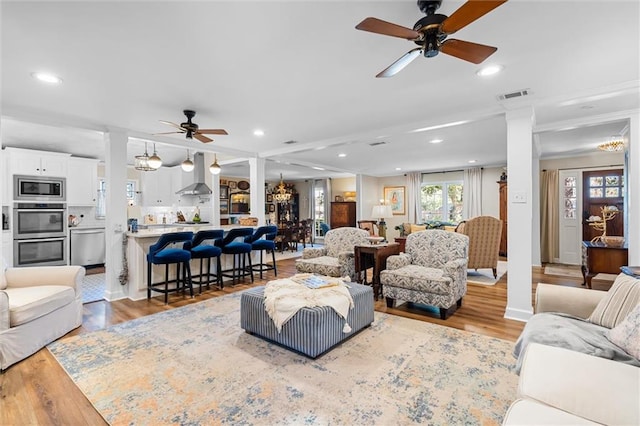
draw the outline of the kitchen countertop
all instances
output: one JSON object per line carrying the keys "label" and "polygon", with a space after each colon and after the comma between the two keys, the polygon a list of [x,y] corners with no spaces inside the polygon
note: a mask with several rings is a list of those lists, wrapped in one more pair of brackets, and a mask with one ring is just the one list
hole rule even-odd
{"label": "kitchen countertop", "polygon": [[188,231],[196,232],[202,230],[206,230],[221,229],[225,231],[228,231],[235,228],[256,228],[251,226],[231,225],[223,225],[217,226],[210,224],[197,225],[195,224],[167,224],[166,227],[160,227],[154,226],[153,228],[145,229],[139,229],[139,231],[135,233],[128,231],[127,236],[134,239],[149,238],[156,238],[166,233]]}

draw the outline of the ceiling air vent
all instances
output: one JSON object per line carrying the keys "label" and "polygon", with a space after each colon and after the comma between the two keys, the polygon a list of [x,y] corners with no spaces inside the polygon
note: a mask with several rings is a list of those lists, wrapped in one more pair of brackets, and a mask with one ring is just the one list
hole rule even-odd
{"label": "ceiling air vent", "polygon": [[373,142],[368,144],[371,146],[376,146],[386,144],[388,143],[384,141],[380,141],[378,142]]}
{"label": "ceiling air vent", "polygon": [[525,89],[514,92],[505,94],[498,95],[497,98],[500,101],[502,101],[520,97],[526,96],[530,94],[530,89]]}
{"label": "ceiling air vent", "polygon": [[292,144],[296,144],[297,142],[298,141],[290,140],[289,141],[285,141],[284,144],[288,144],[288,145]]}

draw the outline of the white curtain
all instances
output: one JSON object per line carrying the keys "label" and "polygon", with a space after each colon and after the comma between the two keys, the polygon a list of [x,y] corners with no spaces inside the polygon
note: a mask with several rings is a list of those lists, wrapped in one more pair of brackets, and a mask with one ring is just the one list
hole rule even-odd
{"label": "white curtain", "polygon": [[332,192],[331,178],[327,178],[325,181],[325,213],[326,223],[329,224],[331,223],[331,210],[330,208],[331,204],[329,204],[333,201]]}
{"label": "white curtain", "polygon": [[407,174],[407,197],[408,219],[408,223],[421,223],[421,195],[420,195],[422,179],[422,172],[412,172]]}
{"label": "white curtain", "polygon": [[472,168],[464,170],[463,175],[463,209],[462,216],[464,220],[482,215],[482,168]]}

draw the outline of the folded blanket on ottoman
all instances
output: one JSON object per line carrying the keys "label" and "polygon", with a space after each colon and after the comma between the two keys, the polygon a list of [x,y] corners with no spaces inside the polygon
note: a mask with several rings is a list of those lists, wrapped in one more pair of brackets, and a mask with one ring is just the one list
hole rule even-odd
{"label": "folded blanket on ottoman", "polygon": [[304,284],[296,282],[296,278],[306,277],[310,274],[297,274],[292,277],[271,281],[264,287],[265,309],[277,328],[278,332],[282,331],[282,326],[302,308],[307,307],[330,306],[340,317],[345,318],[344,333],[350,332],[351,328],[346,321],[349,311],[354,305],[352,297],[347,287],[341,279],[330,277],[321,277],[329,281],[330,285],[320,288],[310,288]]}

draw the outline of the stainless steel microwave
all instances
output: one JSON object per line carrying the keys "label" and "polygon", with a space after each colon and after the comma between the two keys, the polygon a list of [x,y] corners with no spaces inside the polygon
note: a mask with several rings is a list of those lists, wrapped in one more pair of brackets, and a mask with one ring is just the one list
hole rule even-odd
{"label": "stainless steel microwave", "polygon": [[19,201],[57,202],[66,202],[66,178],[56,177],[34,176],[14,175],[14,200]]}

